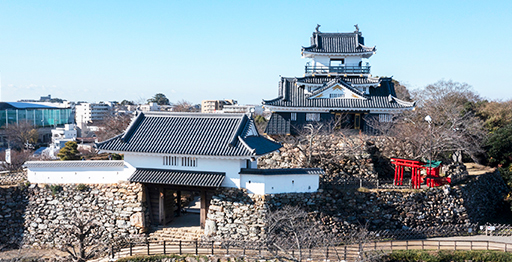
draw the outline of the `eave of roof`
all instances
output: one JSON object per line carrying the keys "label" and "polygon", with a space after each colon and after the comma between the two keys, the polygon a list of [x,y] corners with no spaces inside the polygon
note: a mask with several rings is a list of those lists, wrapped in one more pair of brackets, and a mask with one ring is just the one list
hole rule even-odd
{"label": "eave of roof", "polygon": [[105,160],[83,161],[79,160],[77,161],[29,161],[25,162],[24,166],[30,169],[31,168],[86,168],[107,167],[124,167],[125,164],[123,160]]}
{"label": "eave of roof", "polygon": [[320,168],[301,168],[279,169],[258,169],[246,168],[242,168],[239,174],[265,175],[316,175],[325,174],[324,170]]}
{"label": "eave of roof", "polygon": [[225,173],[221,172],[197,171],[180,170],[160,169],[141,168],[137,168],[133,175],[127,180],[131,182],[135,182],[153,184],[160,184],[180,186],[201,187],[207,187],[211,188],[220,187],[225,177]]}

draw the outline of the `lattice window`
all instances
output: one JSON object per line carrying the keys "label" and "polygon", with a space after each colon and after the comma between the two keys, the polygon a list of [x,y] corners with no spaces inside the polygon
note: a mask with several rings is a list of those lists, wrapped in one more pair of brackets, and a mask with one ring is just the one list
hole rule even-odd
{"label": "lattice window", "polygon": [[342,97],[345,95],[342,93],[331,93],[330,96],[330,98],[335,98]]}
{"label": "lattice window", "polygon": [[177,156],[164,156],[163,159],[163,165],[170,166],[178,166],[179,161]]}
{"label": "lattice window", "polygon": [[291,113],[291,121],[296,121],[297,119],[297,113]]}
{"label": "lattice window", "polygon": [[182,160],[182,166],[195,167],[197,166],[197,159],[194,157],[183,157]]}
{"label": "lattice window", "polygon": [[379,122],[391,122],[392,120],[392,115],[388,114],[379,114]]}
{"label": "lattice window", "polygon": [[320,114],[318,113],[307,113],[306,116],[306,121],[320,121]]}

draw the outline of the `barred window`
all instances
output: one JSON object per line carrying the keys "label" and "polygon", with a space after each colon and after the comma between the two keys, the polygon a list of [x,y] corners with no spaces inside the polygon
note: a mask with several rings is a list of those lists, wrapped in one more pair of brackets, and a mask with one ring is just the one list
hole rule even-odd
{"label": "barred window", "polygon": [[296,121],[297,119],[297,113],[291,113],[291,121]]}
{"label": "barred window", "polygon": [[331,93],[330,96],[330,98],[335,98],[342,97],[345,95],[342,93]]}
{"label": "barred window", "polygon": [[388,114],[379,114],[379,122],[391,122],[392,120],[392,115]]}
{"label": "barred window", "polygon": [[306,121],[320,121],[320,113],[307,113],[306,116]]}
{"label": "barred window", "polygon": [[176,156],[164,156],[163,159],[163,165],[172,166],[177,166],[178,164],[178,157]]}
{"label": "barred window", "polygon": [[182,166],[196,167],[197,165],[197,159],[194,157],[183,157],[182,160]]}

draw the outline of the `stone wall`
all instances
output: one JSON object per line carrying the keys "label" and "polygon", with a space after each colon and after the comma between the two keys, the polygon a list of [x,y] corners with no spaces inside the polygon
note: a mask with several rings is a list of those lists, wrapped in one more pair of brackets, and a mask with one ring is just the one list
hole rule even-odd
{"label": "stone wall", "polygon": [[131,235],[142,234],[145,230],[145,222],[147,218],[145,195],[142,184],[132,183],[120,183],[118,184],[91,184],[80,187],[76,184],[52,186],[40,184],[33,184],[26,186],[0,188],[0,243],[15,246],[23,245],[27,246],[46,247],[55,246],[67,239],[69,230],[64,230],[69,224],[71,219],[78,217],[91,218],[104,226],[103,235],[111,239]]}
{"label": "stone wall", "polygon": [[[308,144],[301,145],[296,143],[283,143],[283,147],[280,150],[259,158],[258,161],[258,168],[296,168],[313,167],[322,168],[326,173],[320,177],[321,184],[335,183],[340,179],[355,178],[372,179],[376,179],[378,175],[374,165],[375,160],[373,156],[374,147],[366,141],[367,137],[351,136],[318,136],[310,149]],[[309,153],[311,153],[311,162],[307,161]]]}
{"label": "stone wall", "polygon": [[207,222],[210,235],[218,238],[239,239],[249,239],[253,240],[264,238],[265,222],[265,214],[286,205],[298,206],[316,216],[330,229],[334,232],[339,233],[365,225],[371,230],[394,229],[451,225],[459,225],[482,222],[486,219],[496,214],[496,209],[503,201],[503,194],[509,191],[498,173],[482,175],[471,179],[466,184],[453,187],[448,186],[421,190],[374,190],[363,192],[355,190],[348,191],[334,190],[321,190],[315,193],[289,194],[282,194],[259,196],[248,194],[242,190],[230,189],[220,189],[212,200]]}
{"label": "stone wall", "polygon": [[265,205],[265,195],[248,194],[246,189],[228,188],[221,188],[216,191],[210,202],[205,229],[205,234],[210,237],[214,237],[219,239],[242,240],[257,240],[261,238],[264,232],[265,220],[267,209]]}

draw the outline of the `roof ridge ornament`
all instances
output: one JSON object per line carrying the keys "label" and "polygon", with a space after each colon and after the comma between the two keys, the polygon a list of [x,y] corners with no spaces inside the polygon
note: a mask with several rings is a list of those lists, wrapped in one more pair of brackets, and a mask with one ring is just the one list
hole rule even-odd
{"label": "roof ridge ornament", "polygon": [[315,32],[318,33],[320,33],[319,28],[322,26],[319,24],[318,23],[315,29]]}
{"label": "roof ridge ornament", "polygon": [[358,24],[355,24],[354,26],[356,29],[357,30],[353,32],[355,33],[359,33],[359,29]]}

